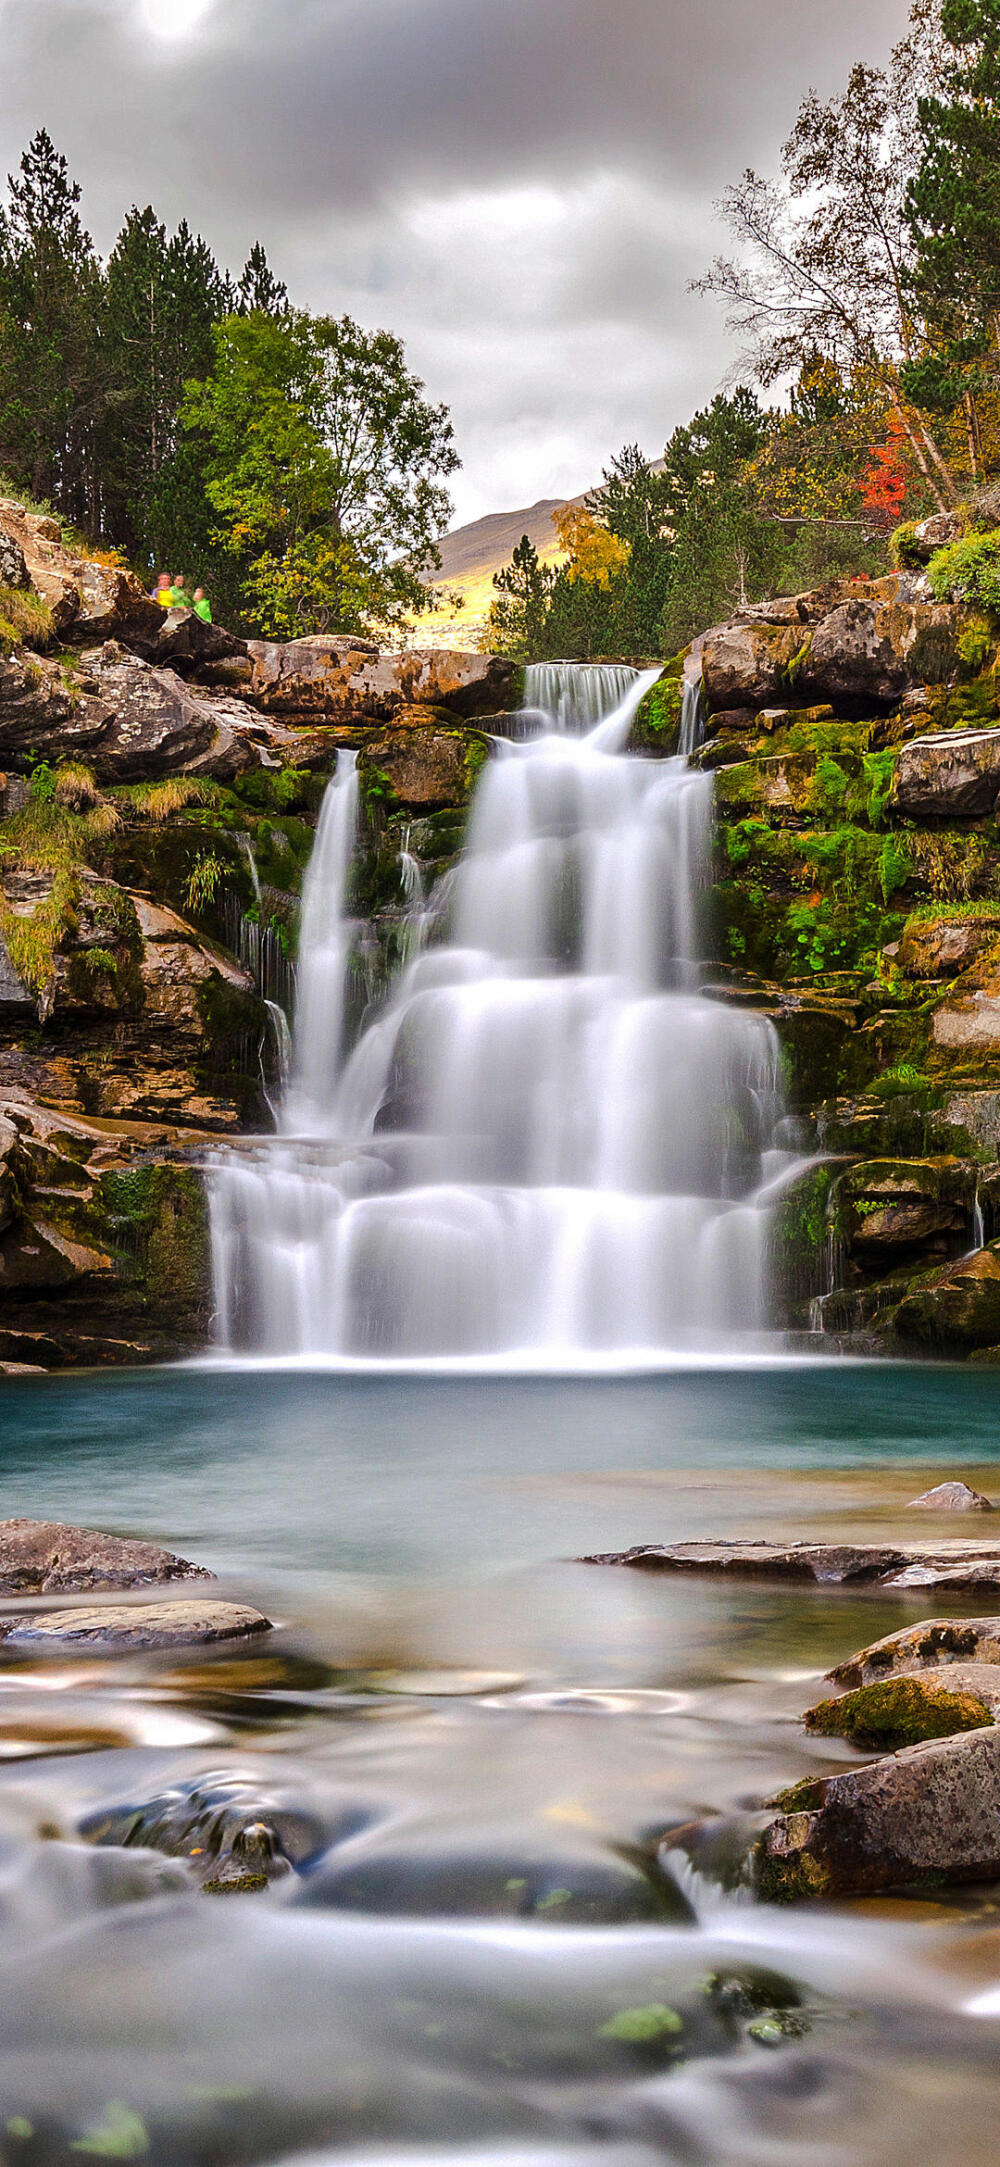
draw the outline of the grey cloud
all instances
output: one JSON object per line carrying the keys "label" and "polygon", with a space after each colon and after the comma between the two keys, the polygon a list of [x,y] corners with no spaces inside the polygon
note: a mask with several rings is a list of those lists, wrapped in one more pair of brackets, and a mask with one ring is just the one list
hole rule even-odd
{"label": "grey cloud", "polygon": [[[669,0],[213,0],[197,36],[162,46],[141,29],[141,0],[1,0],[0,161],[11,166],[35,126],[46,123],[84,182],[87,220],[106,247],[128,202],[152,200],[170,221],[184,213],[235,264],[259,232],[300,299],[398,327],[434,394],[453,405],[466,471],[459,494],[465,512],[584,485],[625,435],[658,449],[671,426],[715,387],[730,358],[716,315],[686,293],[687,281],[717,246],[711,202],[746,162],[768,163],[808,84],[832,91],[856,55],[881,56],[906,24],[905,0]],[[564,206],[535,228],[490,206],[535,188]]]}

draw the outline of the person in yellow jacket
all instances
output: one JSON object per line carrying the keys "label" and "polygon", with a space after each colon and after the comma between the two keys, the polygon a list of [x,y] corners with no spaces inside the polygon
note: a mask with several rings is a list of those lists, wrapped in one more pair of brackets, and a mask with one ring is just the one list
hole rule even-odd
{"label": "person in yellow jacket", "polygon": [[158,575],[152,598],[166,611],[175,606],[175,590],[172,577],[169,573],[163,572]]}

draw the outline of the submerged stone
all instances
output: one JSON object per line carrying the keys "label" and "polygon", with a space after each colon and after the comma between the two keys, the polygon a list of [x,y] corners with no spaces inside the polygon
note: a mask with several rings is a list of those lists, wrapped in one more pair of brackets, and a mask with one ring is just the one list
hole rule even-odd
{"label": "submerged stone", "polygon": [[282,1789],[223,1772],[203,1774],[140,1800],[104,1807],[86,1816],[79,1825],[81,1838],[95,1845],[147,1850],[186,1861],[205,1893],[251,1893],[290,1873],[318,1855],[326,1844],[363,1826],[368,1816],[362,1807],[345,1808],[328,1825],[313,1810],[297,1806]]}
{"label": "submerged stone", "polygon": [[305,1881],[295,1901],[308,1905],[385,1915],[433,1917],[493,1917],[536,1920],[551,1925],[615,1925],[670,1919],[678,1923],[690,1922],[692,1915],[685,1899],[669,1876],[593,1846],[557,1850],[529,1844],[522,1848],[414,1842],[411,1846],[378,1842],[365,1846],[363,1855],[334,1851]]}

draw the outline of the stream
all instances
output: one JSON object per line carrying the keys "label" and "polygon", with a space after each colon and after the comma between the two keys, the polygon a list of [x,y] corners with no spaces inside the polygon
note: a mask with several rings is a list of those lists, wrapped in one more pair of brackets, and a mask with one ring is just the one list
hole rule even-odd
{"label": "stream", "polygon": [[[795,1721],[831,1662],[928,1610],[926,1596],[669,1580],[573,1563],[585,1550],[714,1533],[914,1538],[906,1500],[949,1469],[994,1488],[1000,1378],[944,1369],[766,1361],[613,1379],[422,1377],[207,1368],[6,1383],[1,1451],[4,1509],[142,1533],[208,1565],[277,1623],[271,1640],[211,1654],[4,1656],[0,1770],[0,2143],[11,2162],[141,2157],[163,2167],[292,2162],[697,2162],[779,2167],[993,2160],[1000,2063],[1000,1911],[996,1889],[788,1911],[753,1906],[710,1856],[697,1876],[671,1845],[670,1831],[710,1814],[744,1815],[784,1784],[852,1760],[850,1748],[806,1737]],[[184,1864],[153,1849],[83,1841],[88,1817],[163,1796],[263,1801],[306,1829],[300,1870],[255,1895],[206,1896]]]}

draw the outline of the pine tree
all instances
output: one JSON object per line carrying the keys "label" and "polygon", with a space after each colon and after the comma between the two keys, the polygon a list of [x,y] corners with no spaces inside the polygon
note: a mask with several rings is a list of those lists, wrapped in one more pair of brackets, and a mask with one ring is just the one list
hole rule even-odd
{"label": "pine tree", "polygon": [[288,309],[288,293],[285,283],[275,278],[270,268],[264,246],[259,241],[254,244],[236,288],[235,310],[240,314],[260,313],[274,316],[282,313]]}
{"label": "pine tree", "polygon": [[151,206],[130,211],[109,262],[103,340],[114,383],[114,406],[100,440],[108,531],[144,561],[161,556],[174,519],[165,502],[176,486],[173,471],[181,436],[179,416],[186,381],[207,374],[213,359],[213,326],[228,305],[227,285],[207,245],[183,223],[171,240]]}
{"label": "pine tree", "polygon": [[923,157],[908,192],[907,208],[917,252],[914,286],[921,305],[943,330],[953,348],[964,345],[978,333],[981,345],[996,341],[1000,304],[1000,0],[941,0],[941,27],[949,46],[940,94],[922,98],[918,108]]}
{"label": "pine tree", "polygon": [[104,274],[79,214],[80,189],[45,129],[38,131],[21,160],[18,174],[8,176],[8,202],[0,211],[0,468],[37,497],[55,501],[70,517],[96,532],[100,525],[100,498],[95,459],[95,428],[108,403],[109,382],[99,336]]}

